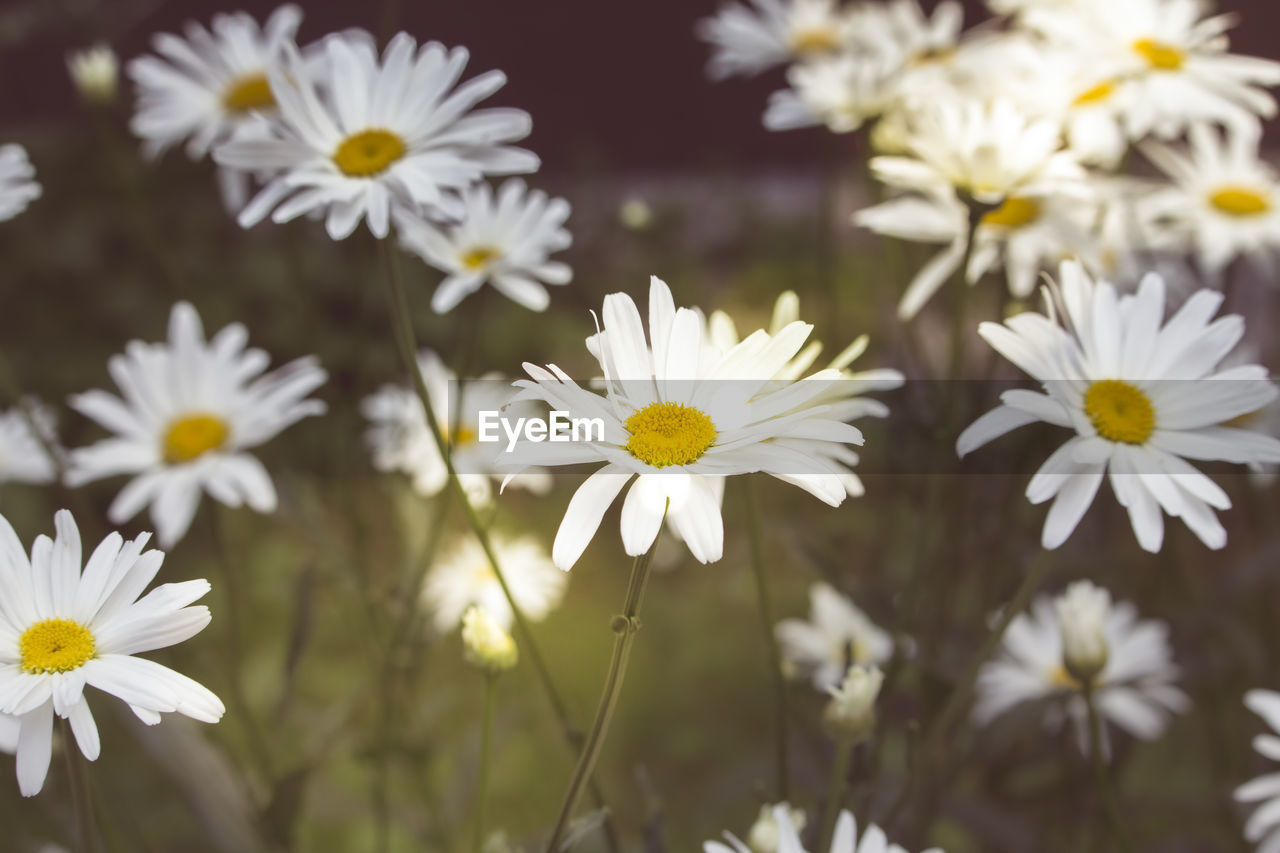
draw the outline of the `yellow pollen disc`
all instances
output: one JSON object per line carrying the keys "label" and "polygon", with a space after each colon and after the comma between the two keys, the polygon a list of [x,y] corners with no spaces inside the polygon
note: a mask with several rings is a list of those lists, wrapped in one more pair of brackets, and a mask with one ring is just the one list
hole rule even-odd
{"label": "yellow pollen disc", "polygon": [[983,215],[982,224],[1012,229],[1016,229],[1036,221],[1040,217],[1041,206],[1036,200],[1014,197],[1010,197],[999,207]]}
{"label": "yellow pollen disc", "polygon": [[255,73],[242,76],[232,81],[223,94],[223,106],[229,112],[240,113],[269,108],[275,106],[275,100],[266,75],[261,73]]}
{"label": "yellow pollen disc", "polygon": [[632,414],[625,422],[625,428],[631,434],[625,449],[634,457],[656,468],[693,463],[715,442],[717,432],[711,419],[699,409],[674,402],[655,402]]}
{"label": "yellow pollen disc", "polygon": [[23,672],[30,674],[52,674],[75,670],[96,656],[96,645],[92,633],[84,626],[72,620],[56,618],[49,618],[35,623],[25,630],[19,638],[20,665]]}
{"label": "yellow pollen disc", "polygon": [[1184,53],[1176,47],[1150,39],[1141,39],[1134,42],[1132,46],[1133,50],[1142,57],[1151,69],[1166,71],[1172,71],[1181,69],[1184,62]]}
{"label": "yellow pollen disc", "polygon": [[462,257],[462,264],[468,269],[474,271],[481,270],[502,257],[502,252],[496,248],[488,246],[477,246],[466,252]]}
{"label": "yellow pollen disc", "polygon": [[1132,444],[1144,444],[1149,438],[1155,427],[1155,410],[1146,394],[1134,386],[1121,380],[1108,379],[1092,382],[1084,397],[1084,408],[1098,434],[1107,440]]}
{"label": "yellow pollen disc", "polygon": [[191,414],[172,421],[164,439],[164,459],[172,465],[191,461],[206,452],[220,448],[226,441],[229,435],[229,430],[226,422],[216,416],[208,414]]}
{"label": "yellow pollen disc", "polygon": [[923,50],[912,54],[907,61],[909,66],[918,67],[935,63],[947,63],[956,55],[956,49],[950,45]]}
{"label": "yellow pollen disc", "polygon": [[1058,666],[1052,672],[1049,679],[1051,686],[1073,690],[1080,690],[1082,687],[1081,683],[1062,666]]}
{"label": "yellow pollen disc", "polygon": [[794,54],[808,56],[832,52],[840,47],[838,35],[833,29],[821,27],[798,30],[792,34],[789,42],[791,50]]}
{"label": "yellow pollen disc", "polygon": [[354,177],[371,177],[381,173],[405,154],[406,149],[403,140],[391,131],[380,129],[369,129],[346,138],[338,147],[333,156],[334,162],[344,174]]}
{"label": "yellow pollen disc", "polygon": [[1117,83],[1113,80],[1108,80],[1094,86],[1079,94],[1073,101],[1073,106],[1089,105],[1104,102],[1114,94],[1117,88]]}
{"label": "yellow pollen disc", "polygon": [[444,431],[444,437],[446,442],[453,447],[458,447],[476,442],[477,438],[476,432],[466,427],[460,427],[454,431]]}
{"label": "yellow pollen disc", "polygon": [[1269,212],[1271,208],[1271,201],[1267,194],[1245,186],[1232,185],[1220,187],[1209,195],[1210,204],[1220,211],[1232,216],[1243,217],[1257,216]]}

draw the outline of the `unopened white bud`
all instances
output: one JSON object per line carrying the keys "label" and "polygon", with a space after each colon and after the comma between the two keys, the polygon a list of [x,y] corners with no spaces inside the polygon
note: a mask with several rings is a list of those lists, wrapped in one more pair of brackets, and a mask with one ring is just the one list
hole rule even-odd
{"label": "unopened white bud", "polygon": [[488,611],[478,605],[472,605],[463,615],[461,633],[466,661],[487,672],[498,673],[514,667],[518,658],[517,647],[512,637]]}
{"label": "unopened white bud", "polygon": [[1061,629],[1063,652],[1063,665],[1068,673],[1083,684],[1091,683],[1105,668],[1109,654],[1105,628],[1110,610],[1111,600],[1109,592],[1087,581],[1079,581],[1071,585],[1055,602]]}
{"label": "unopened white bud", "polygon": [[832,697],[825,710],[824,719],[829,732],[835,739],[859,741],[863,740],[870,734],[876,719],[875,706],[883,681],[883,673],[875,665],[868,667],[852,666],[840,686],[828,690]]}
{"label": "unopened white bud", "polygon": [[619,219],[626,228],[639,231],[647,229],[653,222],[653,213],[649,204],[640,198],[630,198],[623,202],[619,210]]}
{"label": "unopened white bud", "polygon": [[97,44],[90,48],[73,53],[67,56],[66,62],[71,79],[82,98],[92,104],[111,104],[116,98],[118,86],[118,60],[114,51],[106,44]]}
{"label": "unopened white bud", "polygon": [[780,835],[775,809],[781,808],[789,815],[791,822],[797,833],[802,832],[806,824],[806,817],[803,810],[792,808],[789,803],[783,802],[776,805],[767,804],[761,807],[758,818],[751,828],[747,837],[747,845],[753,853],[779,853]]}

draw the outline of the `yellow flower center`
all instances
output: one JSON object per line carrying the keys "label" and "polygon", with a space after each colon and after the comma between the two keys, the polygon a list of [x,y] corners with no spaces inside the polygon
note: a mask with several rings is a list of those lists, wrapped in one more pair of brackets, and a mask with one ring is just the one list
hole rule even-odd
{"label": "yellow flower center", "polygon": [[92,633],[84,626],[72,620],[51,617],[35,623],[25,630],[18,639],[22,672],[30,674],[48,674],[68,672],[78,668],[96,656],[96,645]]}
{"label": "yellow flower center", "polygon": [[1070,674],[1064,666],[1058,666],[1050,673],[1049,680],[1051,686],[1061,688],[1079,691],[1083,686],[1080,681]]}
{"label": "yellow flower center", "polygon": [[908,65],[912,67],[919,67],[935,63],[945,63],[953,59],[957,51],[954,46],[940,46],[919,51],[908,57]]}
{"label": "yellow flower center", "polygon": [[242,113],[274,107],[275,100],[266,75],[260,72],[244,75],[232,81],[223,94],[223,108],[229,112]]}
{"label": "yellow flower center", "polygon": [[1155,409],[1146,394],[1131,384],[1120,380],[1107,379],[1092,382],[1084,397],[1084,408],[1098,434],[1107,440],[1132,444],[1145,444],[1155,428]]}
{"label": "yellow flower center", "polygon": [[455,430],[442,430],[446,443],[455,448],[473,443],[477,441],[477,433],[468,427],[460,426]]}
{"label": "yellow flower center", "polygon": [[382,129],[369,129],[353,135],[343,140],[333,155],[334,162],[344,174],[354,177],[370,177],[380,174],[405,154],[406,148],[403,140],[393,132]]}
{"label": "yellow flower center", "polygon": [[1255,189],[1238,185],[1221,186],[1209,195],[1210,204],[1220,211],[1229,215],[1239,217],[1249,217],[1264,214],[1270,211],[1271,205],[1269,195]]}
{"label": "yellow flower center", "polygon": [[983,215],[982,224],[1010,229],[1016,229],[1036,221],[1040,217],[1041,207],[1037,201],[1030,199],[1014,197],[1009,197],[999,207]]}
{"label": "yellow flower center", "polygon": [[688,464],[698,459],[715,441],[717,432],[712,419],[699,409],[675,402],[655,402],[634,413],[626,420],[625,425],[630,437],[625,447],[632,456],[656,468]]}
{"label": "yellow flower center", "polygon": [[164,439],[164,459],[171,464],[178,464],[188,462],[209,451],[220,448],[226,441],[229,435],[229,429],[225,421],[211,414],[191,414],[172,421]]}
{"label": "yellow flower center", "polygon": [[791,36],[789,43],[791,51],[796,55],[807,56],[817,55],[832,52],[840,47],[840,40],[835,30],[829,27],[810,27],[795,31]]}
{"label": "yellow flower center", "polygon": [[1150,39],[1139,39],[1133,43],[1132,49],[1143,58],[1150,69],[1165,71],[1176,71],[1183,67],[1185,56],[1181,50],[1173,46]]}
{"label": "yellow flower center", "polygon": [[481,270],[502,257],[502,253],[499,249],[489,246],[477,246],[466,252],[462,257],[462,265],[470,270],[475,271]]}
{"label": "yellow flower center", "polygon": [[1110,98],[1115,92],[1118,84],[1113,80],[1107,80],[1092,87],[1079,94],[1074,100],[1072,106],[1079,106],[1090,105],[1103,102]]}

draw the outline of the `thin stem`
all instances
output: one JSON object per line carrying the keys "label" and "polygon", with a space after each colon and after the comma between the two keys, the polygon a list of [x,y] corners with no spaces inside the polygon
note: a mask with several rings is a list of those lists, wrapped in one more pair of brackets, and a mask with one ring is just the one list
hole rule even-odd
{"label": "thin stem", "polygon": [[483,844],[484,832],[485,804],[488,784],[495,699],[497,677],[495,673],[486,673],[484,707],[482,720],[480,760],[476,796],[474,832],[472,849],[474,853],[480,853]]}
{"label": "thin stem", "polygon": [[838,740],[836,753],[828,786],[828,795],[818,851],[830,851],[837,819],[846,795],[848,774],[854,747],[856,743],[854,739],[846,737]]}
{"label": "thin stem", "polygon": [[78,853],[94,853],[98,849],[97,838],[98,834],[89,797],[86,764],[80,752],[69,723],[65,718],[60,721],[63,738],[63,749],[73,810],[75,846]]}
{"label": "thin stem", "polygon": [[556,823],[545,848],[546,853],[558,853],[559,847],[586,782],[591,776],[604,743],[626,674],[632,645],[640,627],[638,616],[649,574],[649,569],[657,542],[645,553],[634,559],[622,613],[614,617],[611,627],[615,635],[613,652],[596,716],[567,791]]}
{"label": "thin stem", "polygon": [[1092,682],[1085,682],[1081,691],[1086,705],[1091,759],[1098,792],[1118,846],[1126,852],[1134,849],[1120,814],[1105,759],[1102,742],[1102,723],[1096,707],[1095,694]]}
{"label": "thin stem", "polygon": [[967,200],[967,206],[969,215],[967,241],[963,257],[955,275],[953,290],[955,290],[952,315],[951,338],[951,348],[948,379],[953,383],[960,379],[963,372],[964,349],[967,315],[968,296],[971,286],[968,281],[968,269],[974,253],[977,232],[989,207],[971,200]]}
{"label": "thin stem", "polygon": [[748,540],[762,629],[768,651],[768,658],[775,696],[775,736],[777,784],[777,802],[789,801],[789,768],[788,705],[787,684],[782,669],[781,655],[774,632],[774,620],[763,550],[761,517],[753,483],[750,478],[743,478]]}

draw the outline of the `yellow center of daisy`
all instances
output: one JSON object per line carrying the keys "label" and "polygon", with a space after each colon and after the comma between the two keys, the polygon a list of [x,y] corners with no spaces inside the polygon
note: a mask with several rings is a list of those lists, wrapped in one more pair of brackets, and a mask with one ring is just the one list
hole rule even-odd
{"label": "yellow center of daisy", "polygon": [[838,35],[834,29],[827,27],[812,27],[797,30],[792,34],[789,42],[791,50],[794,54],[805,56],[817,55],[834,51],[840,47]]}
{"label": "yellow center of daisy", "polygon": [[1080,93],[1073,101],[1072,106],[1092,105],[1103,102],[1110,98],[1115,92],[1118,84],[1113,80],[1106,80]]}
{"label": "yellow center of daisy", "polygon": [[1066,668],[1062,666],[1058,666],[1050,673],[1049,678],[1050,686],[1072,690],[1080,690],[1082,686],[1081,682],[1069,673]]}
{"label": "yellow center of daisy", "polygon": [[1221,186],[1209,195],[1209,201],[1214,208],[1229,215],[1239,217],[1249,217],[1264,214],[1271,210],[1271,202],[1269,196],[1255,189],[1238,185]]}
{"label": "yellow center of daisy", "polygon": [[223,94],[223,106],[228,112],[241,113],[274,107],[275,100],[266,75],[262,73],[254,73],[239,77],[232,81]]}
{"label": "yellow center of daisy", "polygon": [[163,450],[166,463],[177,464],[188,462],[209,451],[220,448],[226,441],[229,435],[229,429],[225,421],[215,415],[205,414],[191,414],[174,420],[165,435]]}
{"label": "yellow center of daisy", "polygon": [[73,620],[57,618],[48,618],[35,623],[25,630],[19,638],[20,665],[22,672],[30,674],[48,674],[68,672],[76,669],[96,656],[96,646],[94,638],[88,628]]}
{"label": "yellow center of daisy", "polygon": [[1120,380],[1107,379],[1092,382],[1084,397],[1084,408],[1094,427],[1103,438],[1115,442],[1134,444],[1145,444],[1155,428],[1155,409],[1146,394],[1131,384]]}
{"label": "yellow center of daisy", "polygon": [[406,148],[403,140],[393,132],[383,129],[369,129],[353,135],[343,140],[333,155],[333,161],[344,174],[354,177],[370,177],[380,174],[405,154]]}
{"label": "yellow center of daisy", "polygon": [[943,46],[930,48],[916,52],[909,57],[908,64],[914,67],[918,67],[935,63],[944,63],[950,61],[956,55],[956,49],[952,46]]}
{"label": "yellow center of daisy", "polygon": [[997,208],[983,215],[982,220],[983,224],[1011,229],[1016,229],[1036,221],[1040,217],[1041,206],[1036,200],[1014,197],[1010,197]]}
{"label": "yellow center of daisy", "polygon": [[1183,51],[1171,45],[1150,39],[1139,39],[1133,43],[1132,49],[1145,60],[1150,69],[1165,71],[1174,71],[1182,69],[1185,57]]}
{"label": "yellow center of daisy", "polygon": [[473,430],[467,427],[460,426],[455,430],[451,431],[447,430],[442,431],[446,442],[453,447],[457,447],[473,443],[477,440],[477,433]]}
{"label": "yellow center of daisy", "polygon": [[655,402],[633,413],[624,424],[630,436],[625,449],[634,457],[656,468],[693,463],[715,442],[717,432],[710,417],[697,408],[674,402]]}
{"label": "yellow center of daisy", "polygon": [[466,252],[462,257],[462,265],[470,270],[475,271],[483,269],[502,257],[502,253],[499,249],[489,246],[477,246]]}

